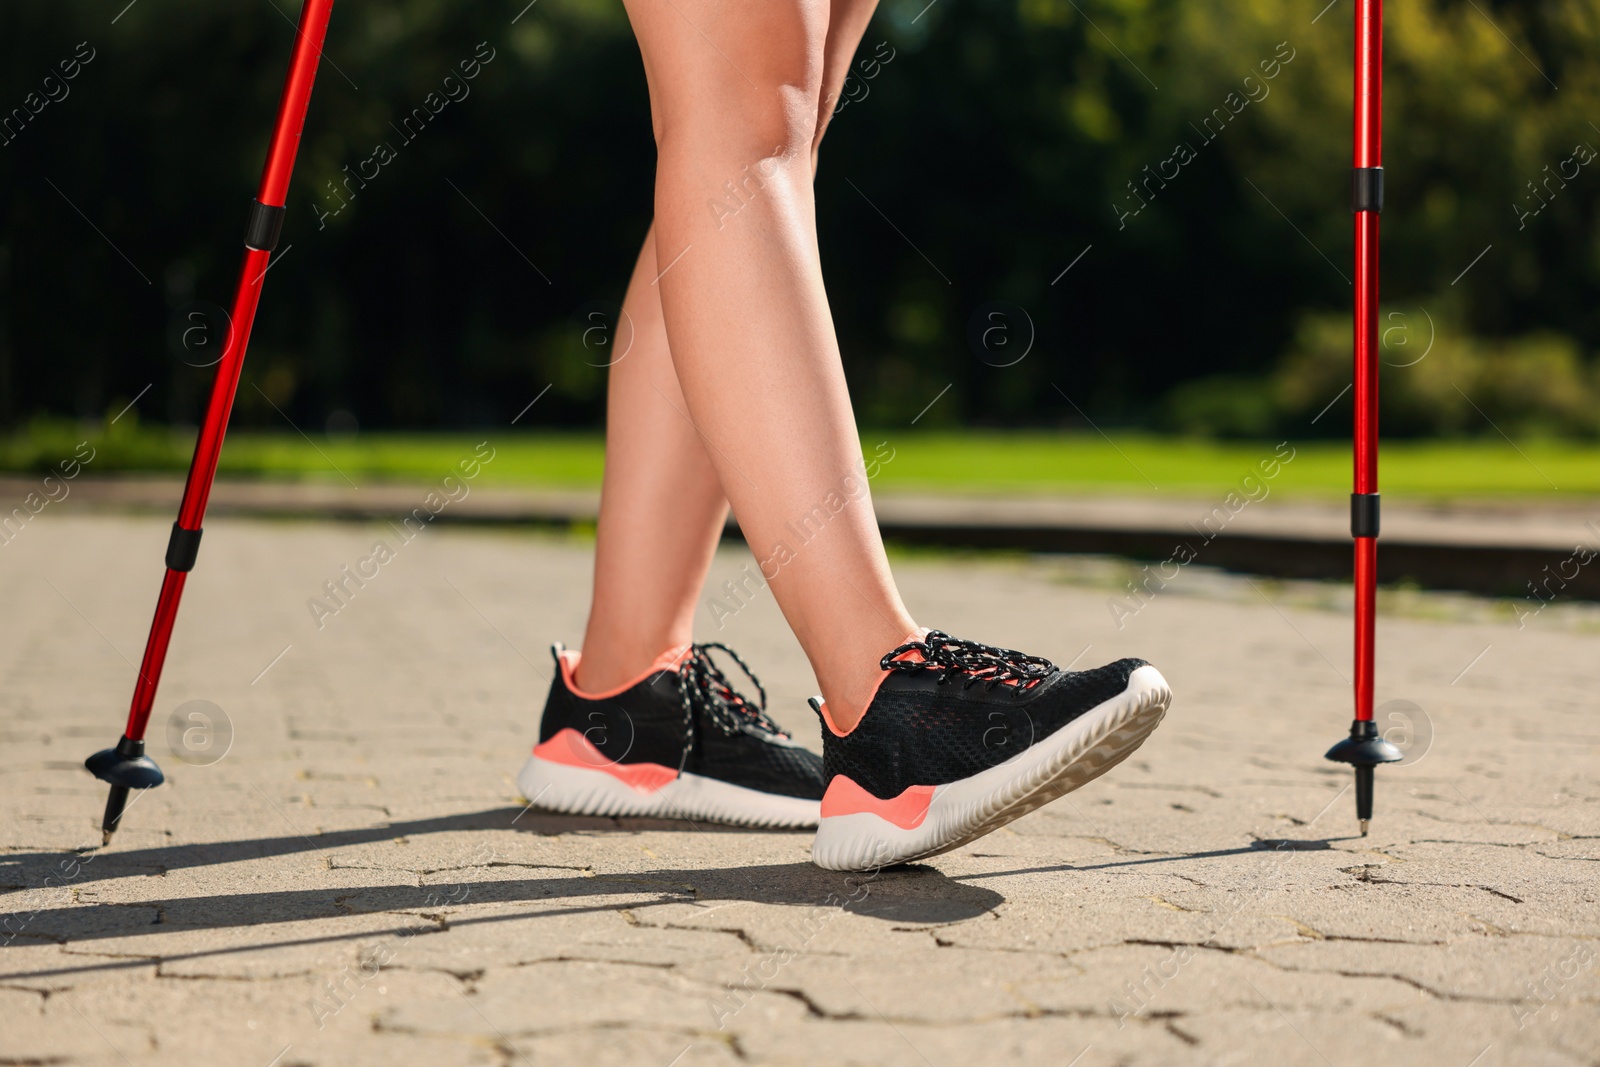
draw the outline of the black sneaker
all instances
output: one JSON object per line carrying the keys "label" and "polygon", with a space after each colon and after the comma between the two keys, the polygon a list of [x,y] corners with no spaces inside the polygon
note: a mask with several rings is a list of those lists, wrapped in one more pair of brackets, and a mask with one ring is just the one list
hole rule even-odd
{"label": "black sneaker", "polygon": [[[765,713],[766,693],[741,659],[723,644],[696,644],[665,653],[637,680],[602,694],[580,693],[573,681],[581,654],[556,644],[552,649],[558,669],[543,712],[539,742],[516,781],[525,798],[541,807],[571,814],[681,818],[763,827],[816,827],[823,784],[821,758],[793,741]],[[713,647],[727,653],[748,676],[760,699],[755,705],[736,690],[709,656]]]}
{"label": "black sneaker", "polygon": [[840,735],[817,698],[810,703],[823,719],[825,790],[813,856],[816,865],[833,870],[868,870],[949,851],[1095,779],[1131,754],[1160,722],[1170,702],[1171,693],[1161,673],[1141,659],[1126,659],[1089,671],[1067,671],[1042,658],[962,640],[931,630],[923,640],[905,643],[880,659],[885,674],[865,714],[852,731]]}

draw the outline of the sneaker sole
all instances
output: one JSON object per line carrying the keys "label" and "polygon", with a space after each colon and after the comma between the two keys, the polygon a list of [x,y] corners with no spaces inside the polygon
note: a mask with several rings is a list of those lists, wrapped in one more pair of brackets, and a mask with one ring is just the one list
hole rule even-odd
{"label": "sneaker sole", "polygon": [[544,809],[567,814],[614,817],[647,817],[711,821],[729,825],[767,828],[813,828],[820,822],[820,801],[767,793],[687,772],[681,774],[652,792],[641,792],[603,770],[577,767],[544,759],[532,755],[517,776],[517,787],[530,803]]}
{"label": "sneaker sole", "polygon": [[1127,690],[1090,710],[1044,740],[1003,763],[963,780],[936,787],[922,823],[906,830],[868,811],[823,818],[812,851],[813,862],[824,869],[854,871],[870,870],[932,856],[958,848],[1103,775],[1134,752],[1162,720],[1171,701],[1170,687],[1156,668],[1146,665],[1131,673]]}

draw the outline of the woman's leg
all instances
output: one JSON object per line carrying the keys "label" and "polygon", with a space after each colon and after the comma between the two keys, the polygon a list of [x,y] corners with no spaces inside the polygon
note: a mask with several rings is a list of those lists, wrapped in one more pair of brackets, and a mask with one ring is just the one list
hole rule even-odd
{"label": "woman's leg", "polygon": [[[870,503],[852,413],[821,278],[811,191],[812,155],[820,128],[827,30],[832,13],[825,0],[787,0],[759,5],[716,5],[709,0],[631,0],[627,7],[644,55],[659,153],[656,204],[656,277],[684,408],[675,410],[670,390],[653,390],[662,416],[690,421],[785,615],[807,653],[836,721],[848,725],[863,711],[881,675],[875,660],[916,628],[894,588]],[[837,61],[829,73],[844,79]],[[657,550],[654,561],[675,558]]]}
{"label": "woman's leg", "polygon": [[[639,658],[687,638],[694,592],[703,580],[722,499],[711,495],[703,472],[708,466],[733,506],[780,606],[810,659],[828,704],[823,741],[832,775],[816,757],[763,730],[721,729],[715,712],[684,753],[708,774],[685,771],[659,792],[683,782],[724,800],[702,807],[707,816],[768,825],[820,824],[811,858],[826,869],[865,870],[948,851],[1091,781],[1131,754],[1162,719],[1172,695],[1160,673],[1139,659],[1122,659],[1094,671],[1066,672],[1042,658],[919,630],[883,672],[878,659],[915,631],[892,583],[877,530],[821,278],[810,186],[816,149],[853,49],[828,47],[829,21],[858,37],[868,10],[829,0],[780,0],[716,8],[720,0],[625,0],[645,59],[658,149],[654,261],[663,327],[682,397],[658,385],[645,392],[643,370],[614,377],[611,456],[634,466],[606,474],[610,513],[602,525],[603,574],[597,581],[596,612],[626,610],[628,564],[647,581],[661,566],[676,567],[655,603],[659,636],[638,645]],[[678,437],[660,472],[702,495],[688,518],[693,536],[671,537],[660,551],[624,515],[660,520],[673,493],[660,491],[652,507],[639,492],[651,424],[628,407],[652,395],[694,427],[705,466],[674,470],[692,450]],[[518,782],[533,799],[582,771],[553,749],[564,730],[540,742]],[[596,771],[559,810],[638,811],[638,791]],[[769,737],[787,753],[710,752],[712,744]],[[729,776],[781,764],[791,772],[742,783]],[[648,244],[633,286],[640,292],[650,253]],[[853,729],[870,703],[871,729]],[[608,628],[591,620],[590,635],[604,639]],[[597,712],[571,695],[588,722]],[[682,815],[674,802],[650,809]]]}
{"label": "woman's leg", "polygon": [[[687,410],[672,362],[661,312],[653,228],[647,235],[627,291],[615,343],[625,348],[609,369],[606,469],[597,535],[595,582],[578,681],[587,689],[602,692],[639,675],[661,652],[690,642],[695,604],[727,513],[727,502],[703,444],[686,417]],[[826,37],[822,95],[812,142],[812,165],[861,38],[878,0],[834,0]]]}
{"label": "woman's leg", "polygon": [[839,100],[863,35],[878,4],[878,0],[830,0],[830,18],[824,48],[824,63],[819,107],[812,140],[811,158],[813,177],[818,167],[818,150]]}
{"label": "woman's leg", "polygon": [[614,344],[627,346],[609,369],[605,469],[597,534],[594,589],[577,680],[586,691],[605,692],[640,675],[663,651],[690,643],[695,605],[729,508],[706,450],[689,420],[669,351],[655,278],[657,271],[653,228],[646,238],[626,294]]}

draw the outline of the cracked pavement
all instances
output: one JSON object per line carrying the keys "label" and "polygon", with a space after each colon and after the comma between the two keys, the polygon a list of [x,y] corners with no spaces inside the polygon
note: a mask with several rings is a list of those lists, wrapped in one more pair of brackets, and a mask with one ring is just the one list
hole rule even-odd
{"label": "cracked pavement", "polygon": [[[110,849],[96,849],[104,792],[80,761],[118,736],[160,576],[167,520],[64,513],[32,525],[0,551],[4,835],[0,850],[0,1064],[631,1064],[1154,1064],[1600,1064],[1600,786],[1597,777],[1600,612],[1555,602],[1521,629],[1505,604],[1400,590],[1382,598],[1378,682],[1380,725],[1406,744],[1407,763],[1380,769],[1372,836],[1356,837],[1349,771],[1320,757],[1348,729],[1349,591],[1186,570],[1118,630],[1107,604],[1134,572],[1117,561],[912,554],[895,562],[908,605],[923,624],[1085,665],[1138,654],[1162,667],[1177,694],[1166,723],[1111,775],[955,853],[910,866],[848,877],[809,865],[809,833],[752,832],[678,822],[561,817],[527,807],[511,781],[534,738],[555,639],[577,644],[586,612],[590,545],[550,534],[430,528],[405,545],[386,526],[216,520],[188,589],[149,737],[168,784],[136,797]],[[780,722],[814,745],[810,671],[766,591],[717,628],[703,603],[698,637],[732,643],[760,674]],[[396,556],[319,626],[305,604],[382,537]],[[207,766],[193,719],[168,720],[189,700],[211,701],[232,723],[231,749]],[[749,560],[737,546],[719,552],[711,593]]]}

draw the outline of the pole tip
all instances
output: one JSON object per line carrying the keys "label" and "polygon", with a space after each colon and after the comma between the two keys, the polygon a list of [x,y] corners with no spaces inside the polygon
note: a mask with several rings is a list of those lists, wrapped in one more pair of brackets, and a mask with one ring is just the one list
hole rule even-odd
{"label": "pole tip", "polygon": [[114,784],[110,789],[102,822],[102,847],[108,846],[112,835],[118,827],[126,806],[129,791],[128,787]]}
{"label": "pole tip", "polygon": [[1360,832],[1362,837],[1368,836],[1370,820],[1366,819],[1358,819]]}

